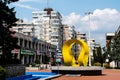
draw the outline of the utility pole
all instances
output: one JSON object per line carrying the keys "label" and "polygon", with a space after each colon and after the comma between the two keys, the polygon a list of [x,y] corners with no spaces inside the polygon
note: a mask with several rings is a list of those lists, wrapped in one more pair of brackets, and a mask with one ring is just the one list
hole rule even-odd
{"label": "utility pole", "polygon": [[91,22],[90,18],[91,14],[94,14],[91,12],[87,12],[86,15],[88,15],[89,19],[89,26],[88,35],[88,39],[89,51],[89,66],[91,66],[91,45],[90,41],[91,33],[90,35],[91,29]]}

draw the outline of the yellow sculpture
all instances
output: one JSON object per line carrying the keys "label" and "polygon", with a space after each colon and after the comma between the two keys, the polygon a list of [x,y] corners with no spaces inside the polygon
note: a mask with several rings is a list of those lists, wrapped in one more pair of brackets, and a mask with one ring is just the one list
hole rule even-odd
{"label": "yellow sculpture", "polygon": [[[89,53],[89,48],[86,42],[82,41],[84,40],[71,39],[71,40],[66,41],[63,46],[62,48],[62,52],[64,61],[65,64],[69,66],[79,66],[83,64],[85,66],[87,66]],[[71,50],[73,46],[75,43],[79,44],[81,47],[81,52],[80,50],[79,55],[76,61],[75,59],[76,58],[74,58],[72,50]]]}

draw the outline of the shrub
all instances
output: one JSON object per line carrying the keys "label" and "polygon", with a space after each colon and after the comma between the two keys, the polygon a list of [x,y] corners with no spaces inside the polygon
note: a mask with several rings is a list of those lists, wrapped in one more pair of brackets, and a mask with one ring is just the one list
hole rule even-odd
{"label": "shrub", "polygon": [[108,63],[104,63],[104,67],[106,68],[110,68],[109,64]]}
{"label": "shrub", "polygon": [[6,71],[1,65],[0,68],[0,78],[1,80],[5,80],[6,76]]}
{"label": "shrub", "polygon": [[35,67],[39,67],[39,64],[35,64]]}
{"label": "shrub", "polygon": [[101,63],[97,62],[93,64],[95,65],[93,66],[101,66]]}

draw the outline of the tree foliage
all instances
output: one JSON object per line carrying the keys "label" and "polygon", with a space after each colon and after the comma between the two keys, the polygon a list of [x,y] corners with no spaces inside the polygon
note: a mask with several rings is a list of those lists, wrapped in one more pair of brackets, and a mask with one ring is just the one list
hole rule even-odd
{"label": "tree foliage", "polygon": [[98,62],[102,64],[101,65],[103,64],[103,57],[101,47],[95,47],[95,49],[93,53],[94,59],[94,63]]}
{"label": "tree foliage", "polygon": [[15,22],[19,19],[16,18],[14,8],[9,8],[9,6],[8,6],[10,3],[18,1],[19,0],[0,0],[0,46],[2,53],[2,57],[0,57],[4,60],[7,59],[11,59],[12,57],[11,50],[13,50],[16,46],[17,48],[17,38],[16,38],[10,35],[16,33],[12,31],[10,31],[11,27],[16,25]]}
{"label": "tree foliage", "polygon": [[111,49],[111,54],[110,55],[112,60],[119,61],[120,61],[120,35],[116,34],[115,35],[111,43],[112,48]]}

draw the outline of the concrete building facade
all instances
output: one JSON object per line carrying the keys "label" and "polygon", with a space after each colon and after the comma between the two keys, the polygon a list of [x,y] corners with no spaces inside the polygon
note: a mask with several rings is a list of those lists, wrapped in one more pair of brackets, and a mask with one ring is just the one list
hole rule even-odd
{"label": "concrete building facade", "polygon": [[[15,49],[12,51],[13,55],[13,57],[17,57],[15,58],[20,59],[22,64],[31,64],[35,62],[37,60],[41,63],[46,63],[45,59],[45,55],[48,55],[50,59],[50,56],[50,55],[54,55],[56,51],[57,46],[56,48],[56,46],[41,40],[39,40],[34,37],[27,35],[25,35],[21,33],[16,33],[15,36],[16,37],[18,38],[18,45],[22,48],[18,49]],[[52,52],[49,51],[50,49],[51,51]],[[51,52],[53,54],[50,54]],[[51,58],[55,58],[53,57],[51,57]]]}
{"label": "concrete building facade", "polygon": [[62,39],[61,26],[62,28],[62,22],[61,18],[62,18],[61,14],[59,12],[55,11],[51,8],[46,8],[42,11],[34,11],[32,12],[33,18],[33,22],[35,26],[35,36],[39,39],[43,40],[49,43],[56,45],[58,49],[61,49]]}
{"label": "concrete building facade", "polygon": [[62,29],[63,33],[62,31],[63,35],[62,33],[63,39],[62,38],[63,41],[63,45],[64,43],[64,42],[68,40],[73,38],[74,40],[76,37],[75,27],[73,26],[63,25]]}
{"label": "concrete building facade", "polygon": [[25,22],[22,20],[20,20],[16,22],[17,25],[12,27],[13,30],[19,33],[21,33],[25,35],[35,36],[34,35],[34,24],[31,22]]}
{"label": "concrete building facade", "polygon": [[[85,41],[86,43],[86,34],[84,33],[76,32],[76,39],[80,40],[80,39]],[[80,45],[76,44],[76,52],[80,52],[81,48]]]}

